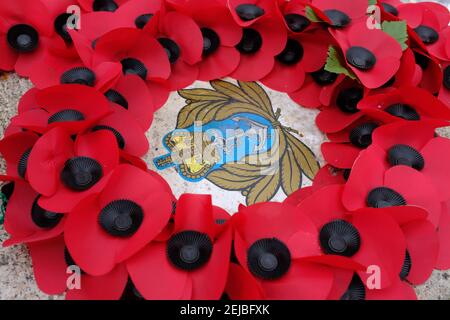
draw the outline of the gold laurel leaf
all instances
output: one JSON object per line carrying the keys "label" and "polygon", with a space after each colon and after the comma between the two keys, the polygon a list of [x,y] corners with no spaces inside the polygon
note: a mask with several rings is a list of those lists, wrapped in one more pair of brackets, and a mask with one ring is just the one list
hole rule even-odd
{"label": "gold laurel leaf", "polygon": [[264,109],[264,111],[270,114],[273,119],[275,116],[269,96],[263,88],[255,82],[244,82],[238,81],[238,83],[241,88],[255,104],[259,106]]}
{"label": "gold laurel leaf", "polygon": [[187,100],[196,101],[225,101],[229,100],[229,97],[221,93],[214,90],[208,89],[184,89],[184,90],[177,91],[179,95]]}
{"label": "gold laurel leaf", "polygon": [[[205,119],[208,119],[208,123],[209,122],[214,119],[214,114],[223,106],[223,102],[217,101],[218,102],[208,101],[200,101],[196,102],[192,102],[181,109],[178,115],[177,124],[177,129],[183,129],[189,127],[193,125],[195,121],[203,121],[206,125]],[[204,116],[199,117],[200,113]],[[212,112],[212,114],[209,113]]]}
{"label": "gold laurel leaf", "polygon": [[278,191],[280,183],[280,171],[276,170],[273,174],[269,174],[262,177],[248,192],[246,199],[247,205],[251,205],[257,203],[268,201],[272,199]]}
{"label": "gold laurel leaf", "polygon": [[252,164],[237,162],[239,163],[232,163],[226,164],[222,167],[229,172],[235,175],[245,177],[260,177],[263,172],[267,169],[267,166],[252,165]]}
{"label": "gold laurel leaf", "polygon": [[245,102],[235,102],[224,105],[218,112],[215,117],[215,120],[224,120],[236,114],[241,113],[250,113],[264,117],[270,119],[270,116],[266,112],[255,105]]}
{"label": "gold laurel leaf", "polygon": [[285,153],[282,158],[281,163],[281,185],[283,190],[286,195],[290,195],[301,187],[302,179],[302,172],[301,168],[294,155],[291,149],[288,147]]}
{"label": "gold laurel leaf", "polygon": [[211,86],[218,92],[223,94],[236,101],[243,102],[251,103],[252,102],[241,88],[229,82],[228,82],[221,80],[210,81]]}
{"label": "gold laurel leaf", "polygon": [[213,171],[207,175],[206,179],[207,179],[214,184],[219,187],[226,190],[233,191],[240,191],[248,188],[257,183],[261,176],[247,177],[239,176],[231,173],[223,169],[219,169]]}
{"label": "gold laurel leaf", "polygon": [[289,133],[285,133],[288,144],[287,148],[291,150],[297,162],[300,166],[303,173],[312,181],[320,168],[319,162],[317,161],[316,157],[312,151],[302,142],[294,137]]}

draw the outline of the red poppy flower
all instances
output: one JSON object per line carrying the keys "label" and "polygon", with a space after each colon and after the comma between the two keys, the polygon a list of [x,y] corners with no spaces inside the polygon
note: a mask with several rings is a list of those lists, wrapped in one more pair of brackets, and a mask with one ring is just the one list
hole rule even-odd
{"label": "red poppy flower", "polygon": [[275,57],[275,63],[272,71],[260,81],[265,85],[275,90],[285,92],[293,92],[299,89],[303,84],[305,80],[306,72],[313,72],[319,70],[326,62],[328,54],[328,48],[331,43],[331,38],[327,32],[320,30],[316,30],[311,33],[304,32],[294,35],[290,35],[285,48],[280,54]]}
{"label": "red poppy flower", "polygon": [[88,12],[95,11],[100,11],[113,12],[119,9],[122,5],[126,4],[129,0],[77,0],[78,2],[84,10]]}
{"label": "red poppy flower", "polygon": [[[450,199],[450,190],[448,190],[447,182],[450,177],[450,167],[447,161],[450,156],[450,140],[446,138],[435,136],[435,125],[421,122],[404,122],[391,124],[376,131],[373,137],[373,144],[381,148],[386,156],[390,165],[401,164],[414,168],[429,179],[433,184],[436,189],[440,199],[443,201]],[[398,146],[403,146],[404,151]],[[410,157],[414,154],[414,157]]]}
{"label": "red poppy flower", "polygon": [[46,210],[42,208],[39,204],[40,195],[27,183],[23,181],[14,181],[14,190],[6,208],[4,227],[11,237],[2,244],[6,247],[17,244],[34,242],[54,238],[61,234],[63,231],[66,218],[63,214]]}
{"label": "red poppy flower", "polygon": [[122,66],[122,70],[124,74],[136,74],[144,80],[159,79],[167,79],[170,73],[170,68],[168,59],[161,45],[154,39],[141,30],[130,28],[120,28],[107,33],[98,39],[96,43],[93,57],[94,65],[104,62],[119,62]]}
{"label": "red poppy flower", "polygon": [[332,85],[324,87],[320,97],[328,96],[329,102],[328,107],[322,109],[316,118],[316,124],[321,131],[325,133],[335,133],[341,131],[365,115],[357,109],[357,105],[367,94],[369,90],[349,78],[344,78],[342,82],[337,82]]}
{"label": "red poppy flower", "polygon": [[184,194],[180,198],[177,203],[174,219],[174,229],[172,235],[166,241],[150,243],[139,253],[127,262],[127,267],[136,289],[147,299],[159,299],[206,300],[219,299],[224,290],[227,278],[231,248],[232,232],[227,224],[217,225],[224,222],[219,217],[227,216],[222,209],[212,206],[210,194],[205,196]]}
{"label": "red poppy flower", "polygon": [[237,259],[246,272],[250,273],[262,288],[263,294],[267,299],[326,299],[333,285],[334,275],[332,269],[327,266],[301,260],[310,256],[317,256],[321,254],[318,242],[318,230],[311,220],[295,207],[287,204],[273,203],[262,203],[247,207],[240,207],[239,212],[233,216],[234,236],[234,247]]}
{"label": "red poppy flower", "polygon": [[152,124],[153,118],[153,112],[157,110],[153,97],[150,93],[146,84],[139,76],[130,74],[122,77],[119,80],[114,86],[105,92],[106,97],[114,107],[120,107],[128,112],[125,112],[130,115],[139,123],[143,130],[148,130]]}
{"label": "red poppy flower", "polygon": [[0,142],[0,152],[5,160],[6,162],[6,174],[11,177],[23,179],[26,179],[28,174],[28,161],[30,153],[32,149],[39,137],[37,134],[29,131],[23,131],[11,134],[3,138]]}
{"label": "red poppy flower", "polygon": [[162,3],[160,0],[133,0],[125,3],[119,7],[115,11],[99,10],[83,14],[82,21],[82,28],[78,31],[91,42],[93,42],[100,37],[115,29],[122,28],[136,28],[141,29],[145,26],[155,13],[161,9]]}
{"label": "red poppy flower", "polygon": [[447,105],[450,105],[450,63],[444,63],[442,67],[443,69],[443,79],[441,88],[439,92],[438,98],[444,103]]}
{"label": "red poppy flower", "polygon": [[221,300],[264,300],[263,290],[257,280],[248,272],[242,267],[238,264],[234,263],[230,263],[227,282],[224,293]]}
{"label": "red poppy flower", "polygon": [[128,259],[142,249],[160,233],[166,225],[171,215],[172,207],[172,195],[161,187],[161,183],[151,175],[139,169],[129,165],[120,165],[112,174],[101,192],[87,197],[79,203],[69,215],[65,227],[65,241],[69,251],[82,270],[89,274],[96,276],[108,274],[118,264]]}
{"label": "red poppy flower", "polygon": [[400,60],[402,56],[402,49],[399,43],[391,36],[379,29],[368,29],[365,22],[353,25],[345,30],[333,30],[332,33],[339,45],[344,55],[347,64],[356,75],[363,85],[371,89],[380,87],[389,81],[397,72],[400,66]]}
{"label": "red poppy flower", "polygon": [[[146,154],[149,148],[149,143],[147,137],[146,139],[145,130],[140,123],[126,110],[121,106],[115,104],[110,107],[114,110],[112,113],[94,123],[89,129],[91,131],[108,131],[114,134],[119,149],[133,156],[140,157]],[[150,114],[154,114],[152,109],[145,111]]]}
{"label": "red poppy flower", "polygon": [[443,210],[439,224],[438,232],[439,240],[439,254],[436,265],[436,268],[442,270],[446,270],[450,268],[450,201],[446,201],[443,205]]}
{"label": "red poppy flower", "polygon": [[[344,189],[344,185],[329,185],[318,190],[298,204],[297,209],[310,218],[319,230],[319,239],[321,250],[329,260],[345,257],[365,267],[375,265],[380,268],[382,276],[380,280],[380,288],[386,288],[397,278],[403,264],[406,250],[406,245],[403,233],[398,224],[391,216],[398,212],[403,215],[407,212],[424,211],[419,208],[390,208],[377,210],[368,208],[349,213],[342,203],[341,199]],[[358,272],[359,276],[365,281],[369,276],[365,269]],[[381,234],[378,230],[385,230]],[[324,258],[319,257],[319,261]]]}
{"label": "red poppy flower", "polygon": [[235,23],[227,7],[216,2],[207,2],[200,0],[169,0],[168,3],[178,11],[191,17],[199,25],[203,38],[203,48],[202,59],[198,64],[199,70],[198,79],[204,81],[208,81],[225,77],[235,70],[239,63],[240,59],[240,53],[235,47],[240,41],[242,37],[242,28]]}
{"label": "red poppy flower", "polygon": [[[0,8],[0,70],[9,71],[15,70],[20,76],[28,76],[30,71],[35,65],[39,64],[42,57],[45,54],[48,38],[52,36],[54,26],[48,23],[51,19],[47,8],[42,1],[24,0],[18,5],[17,1],[11,0],[4,0]],[[33,14],[28,13],[33,12]]]}
{"label": "red poppy flower", "polygon": [[345,79],[345,75],[340,75],[326,71],[323,67],[313,72],[306,74],[304,83],[298,90],[289,94],[290,98],[301,106],[307,108],[318,108],[322,106],[329,106],[331,98],[334,94],[334,89],[336,89],[341,82]]}
{"label": "red poppy flower", "polygon": [[330,0],[311,0],[311,7],[319,18],[328,23],[331,28],[344,28],[355,24],[363,20],[365,21],[367,17],[366,16],[368,4],[366,0],[359,0],[355,1],[351,0],[338,1]]}
{"label": "red poppy flower", "polygon": [[31,186],[42,195],[38,204],[48,210],[67,213],[81,200],[88,195],[100,191],[105,183],[108,175],[119,164],[119,154],[117,144],[113,135],[106,132],[95,132],[78,136],[74,142],[68,133],[61,128],[55,128],[40,138],[33,148],[28,161],[28,175]]}
{"label": "red poppy flower", "polygon": [[193,83],[197,78],[200,70],[196,64],[202,60],[203,44],[203,36],[199,27],[192,18],[184,14],[175,11],[167,12],[160,10],[143,29],[155,38],[165,50],[166,54],[166,61],[168,57],[170,64],[170,77],[163,83],[171,90],[176,90],[184,88]]}
{"label": "red poppy flower", "polygon": [[272,70],[275,64],[275,57],[282,53],[286,46],[287,40],[287,31],[279,15],[265,16],[252,22],[250,26],[244,28],[242,38],[236,47],[241,54],[239,66],[230,76],[237,80],[246,81],[256,81],[261,79],[268,75]]}
{"label": "red poppy flower", "polygon": [[[345,207],[351,211],[367,207],[377,208],[394,207],[407,205],[418,206],[427,210],[429,214],[428,218],[433,225],[438,226],[442,210],[441,204],[438,191],[432,181],[422,173],[411,167],[400,165],[392,166],[386,159],[386,153],[380,150],[377,143],[374,142],[371,147],[361,152],[353,167],[348,181],[345,187],[342,200]],[[394,149],[391,161],[395,161],[401,155]],[[400,146],[401,150],[405,147]],[[414,188],[410,187],[414,184]]]}
{"label": "red poppy flower", "polygon": [[443,76],[443,71],[438,60],[422,52],[414,51],[416,63],[421,69],[422,76],[418,86],[428,91],[433,94],[437,94],[442,86]]}
{"label": "red poppy flower", "polygon": [[422,48],[423,48],[436,58],[444,60],[448,59],[445,46],[449,35],[448,28],[450,20],[450,15],[448,9],[444,6],[437,3],[425,2],[426,3],[403,4],[398,6],[398,17],[403,20],[407,20],[408,26],[412,29],[409,33],[412,39]]}
{"label": "red poppy flower", "polygon": [[58,127],[64,128],[71,134],[76,134],[82,131],[110,112],[110,108],[107,99],[100,93],[94,89],[86,86],[72,84],[70,85],[59,85],[47,88],[34,93],[34,99],[27,97],[27,101],[21,105],[21,112],[10,121],[13,125],[40,133],[44,133],[53,128]]}
{"label": "red poppy flower", "polygon": [[40,290],[47,294],[52,295],[66,293],[66,300],[118,300],[121,296],[127,283],[128,275],[124,264],[120,264],[113,269],[110,273],[102,276],[92,276],[81,270],[80,282],[81,288],[68,289],[67,284],[70,273],[67,272],[68,268],[77,266],[65,245],[63,236],[62,235],[55,238],[27,244],[32,259],[34,275],[37,284]]}
{"label": "red poppy flower", "polygon": [[306,16],[306,9],[309,1],[297,0],[290,1],[279,1],[279,10],[276,10],[281,16],[289,33],[291,34],[295,34],[306,31],[311,31],[315,30],[319,26],[316,24],[311,22]]}
{"label": "red poppy flower", "polygon": [[375,120],[371,117],[363,117],[348,127],[341,131],[336,133],[331,133],[327,135],[330,142],[324,142],[321,146],[322,153],[326,162],[337,168],[344,169],[352,168],[355,161],[361,151],[369,147],[372,143],[372,136],[375,130],[382,125],[383,121]]}
{"label": "red poppy flower", "polygon": [[228,7],[236,23],[240,26],[245,28],[250,27],[258,22],[263,19],[268,17],[272,17],[277,14],[278,6],[278,1],[268,0],[225,0],[222,2],[227,2]]}
{"label": "red poppy flower", "polygon": [[387,93],[368,96],[362,99],[358,104],[358,108],[372,118],[377,119],[386,123],[398,121],[402,119],[407,120],[431,120],[444,126],[448,123],[443,119],[450,120],[450,108],[427,91],[423,89],[415,87],[403,87],[398,89],[394,89]]}

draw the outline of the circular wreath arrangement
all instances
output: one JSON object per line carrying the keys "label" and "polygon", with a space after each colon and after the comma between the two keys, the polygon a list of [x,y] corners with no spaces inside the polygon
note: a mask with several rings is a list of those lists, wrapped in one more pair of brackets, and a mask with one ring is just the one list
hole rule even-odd
{"label": "circular wreath arrangement", "polygon": [[[30,250],[37,285],[46,294],[65,294],[72,299],[416,299],[412,285],[424,283],[434,269],[450,269],[450,140],[438,135],[435,129],[450,125],[450,15],[446,7],[430,2],[405,4],[397,0],[209,0],[3,0],[0,6],[0,68],[30,79],[35,86],[20,99],[17,115],[11,121],[0,144],[0,151],[8,165],[2,190],[7,199],[5,228],[11,237],[3,245],[26,244]],[[294,191],[283,203],[268,202],[240,208],[234,216],[213,205],[210,195],[185,194],[175,200],[169,185],[140,159],[149,149],[145,134],[151,125],[154,112],[164,105],[171,91],[182,89],[198,80],[209,81],[226,77],[235,78],[241,87],[255,80],[274,90],[285,92],[302,107],[320,109],[316,124],[330,141],[321,146],[327,164],[318,173],[311,186]],[[67,290],[67,266],[81,267],[81,289]],[[368,267],[377,267],[380,276],[374,289]],[[69,14],[68,7],[81,9],[78,15]],[[81,25],[68,27],[71,20]]]}

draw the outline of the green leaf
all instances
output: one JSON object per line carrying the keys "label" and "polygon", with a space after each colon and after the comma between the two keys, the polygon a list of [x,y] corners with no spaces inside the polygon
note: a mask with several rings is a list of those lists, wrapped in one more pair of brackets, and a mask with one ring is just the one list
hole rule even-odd
{"label": "green leaf", "polygon": [[323,22],[316,14],[310,6],[306,6],[305,8],[305,12],[306,16],[310,21],[315,22]]}
{"label": "green leaf", "polygon": [[406,21],[384,21],[382,24],[382,30],[391,36],[400,43],[401,46],[404,51],[408,48],[407,42],[408,38],[407,31],[407,26]]}
{"label": "green leaf", "polygon": [[377,0],[368,0],[369,7],[371,5],[376,5],[377,4]]}
{"label": "green leaf", "polygon": [[356,79],[356,75],[350,70],[345,67],[341,62],[343,60],[340,56],[338,51],[332,46],[330,46],[329,49],[328,53],[328,57],[324,68],[326,71],[338,74],[343,74],[354,80]]}

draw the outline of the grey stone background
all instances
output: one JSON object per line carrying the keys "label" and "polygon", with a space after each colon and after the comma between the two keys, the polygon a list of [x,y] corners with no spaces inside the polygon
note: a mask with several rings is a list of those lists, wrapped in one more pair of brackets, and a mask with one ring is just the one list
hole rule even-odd
{"label": "grey stone background", "polygon": [[[0,300],[37,299],[62,299],[62,296],[48,296],[39,291],[37,287],[34,279],[30,257],[25,246],[16,246],[8,248],[0,247]],[[17,112],[17,104],[20,98],[32,85],[27,79],[21,79],[13,74],[0,76],[0,137],[3,137],[3,133],[10,120]],[[416,288],[419,299],[433,299],[450,300],[450,271],[443,272],[435,271],[427,283]],[[5,231],[0,226],[0,243],[8,237]],[[0,159],[0,172],[4,172],[5,166],[3,159]],[[450,129],[446,129],[440,133],[450,138]],[[450,5],[450,0],[437,0],[434,2],[439,2],[446,5]]]}

